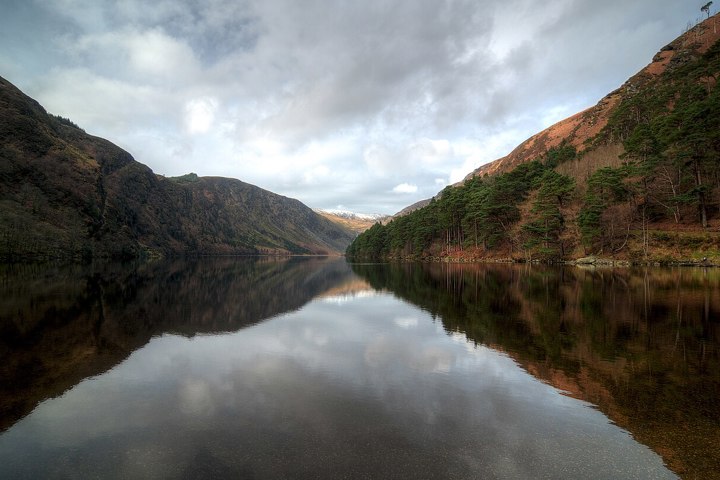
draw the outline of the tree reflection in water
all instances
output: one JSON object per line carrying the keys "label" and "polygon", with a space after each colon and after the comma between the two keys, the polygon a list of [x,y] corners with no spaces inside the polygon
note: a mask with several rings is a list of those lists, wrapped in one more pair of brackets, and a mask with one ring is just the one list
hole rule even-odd
{"label": "tree reflection in water", "polygon": [[716,269],[686,268],[594,269],[516,265],[408,264],[389,265],[353,265],[353,270],[377,289],[385,289],[439,317],[447,333],[460,332],[471,340],[506,352],[530,373],[575,397],[593,403],[615,423],[631,432],[635,438],[660,454],[671,469],[687,478],[719,478],[720,461],[716,446],[720,443],[720,349],[720,272]]}
{"label": "tree reflection in water", "polygon": [[[58,396],[85,379],[111,369],[156,336],[171,333],[187,336],[235,331],[301,307],[316,296],[330,292],[342,298],[345,291],[372,288],[389,291],[429,312],[452,337],[461,336],[506,353],[529,373],[575,397],[595,404],[606,416],[661,455],[670,468],[688,478],[717,478],[720,467],[716,446],[720,440],[718,334],[720,315],[720,271],[699,269],[594,269],[507,265],[400,264],[348,266],[343,259],[233,259],[229,258],[124,266],[83,267],[9,266],[0,271],[0,429],[6,430],[45,399]],[[214,342],[198,342],[214,352],[220,344],[239,345],[282,365],[273,382],[241,375],[238,385],[258,385],[259,390],[285,402],[278,412],[286,422],[293,407],[304,413],[296,418],[303,425],[310,405],[323,426],[365,424],[389,406],[361,387],[351,399],[342,394],[363,375],[381,382],[376,387],[400,394],[400,406],[385,421],[401,421],[403,436],[419,424],[407,402],[417,396],[419,412],[427,409],[413,382],[429,380],[414,370],[418,362],[402,366],[404,352],[414,358],[417,339],[439,347],[436,325],[429,329],[430,337],[387,336],[386,324],[363,315],[369,306],[403,310],[411,307],[380,294],[374,302],[350,302],[355,306],[326,310],[318,301],[313,312],[337,312],[333,319],[284,319],[293,328],[291,338],[304,339],[310,328],[326,327],[317,343],[278,353],[248,340],[250,331],[271,346],[276,334],[269,322],[243,331],[244,335],[213,337]],[[451,399],[446,385],[428,399],[451,410],[451,401],[475,402],[474,377],[452,377],[459,381]],[[377,345],[385,347],[387,367],[368,363]],[[344,417],[347,408],[332,410],[338,397],[354,411],[367,413],[367,418]],[[318,378],[290,368],[305,363],[322,371]],[[423,321],[403,317],[394,319],[400,330],[413,320],[418,334]],[[241,389],[234,418],[242,418],[240,406],[253,404]],[[431,458],[409,445],[415,466]],[[221,415],[206,429],[214,435],[228,420]],[[200,468],[211,460],[199,449],[192,466]],[[444,442],[458,439],[457,424],[450,422]],[[318,360],[333,352],[346,361],[324,364]],[[328,374],[343,366],[355,369],[338,371],[336,385]],[[298,403],[282,389],[305,394]],[[215,364],[197,359],[199,368],[217,369]],[[235,374],[249,374],[243,361]],[[385,377],[390,371],[400,375],[398,382]],[[150,343],[162,350],[163,338]],[[194,383],[179,383],[193,393]],[[347,354],[348,347],[357,349],[355,358]],[[221,363],[228,361],[223,355],[212,355]],[[346,428],[336,433],[347,439]],[[172,345],[184,343],[164,337]]]}
{"label": "tree reflection in water", "polygon": [[235,331],[276,315],[298,309],[319,294],[354,276],[343,259],[334,258],[233,258],[229,257],[132,265],[75,266],[11,265],[0,269],[0,296],[3,300],[0,314],[0,431],[4,431],[45,399],[58,396],[84,379],[104,372],[116,365],[155,336],[172,333],[188,336]]}

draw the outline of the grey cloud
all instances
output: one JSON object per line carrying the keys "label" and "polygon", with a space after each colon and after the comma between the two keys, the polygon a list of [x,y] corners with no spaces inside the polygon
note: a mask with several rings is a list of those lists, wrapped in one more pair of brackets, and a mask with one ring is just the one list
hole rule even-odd
{"label": "grey cloud", "polygon": [[[341,2],[276,0],[140,1],[59,0],[54,2],[10,0],[0,21],[0,73],[54,112],[72,118],[91,133],[110,138],[161,174],[196,173],[233,176],[285,195],[294,196],[314,207],[357,206],[372,212],[391,213],[437,192],[436,178],[445,179],[504,154],[493,146],[522,141],[561,115],[590,106],[649,61],[653,54],[698,15],[696,6],[672,0],[551,1],[541,5],[528,0],[390,1]],[[445,155],[433,163],[420,160],[426,150],[415,148],[424,139],[444,140],[454,145],[478,141],[477,151]],[[211,99],[217,107],[204,129],[188,129],[188,107],[200,99]],[[403,183],[419,186],[415,194],[394,195],[391,188]],[[369,162],[363,154],[373,149],[383,154]],[[326,157],[312,158],[315,150]]]}
{"label": "grey cloud", "polygon": [[283,5],[283,14],[277,15],[276,3],[264,13],[271,37],[260,41],[259,50],[272,55],[276,53],[281,60],[291,65],[300,74],[292,89],[286,107],[268,120],[269,125],[280,131],[306,130],[308,135],[317,135],[329,129],[341,128],[355,121],[373,122],[379,115],[430,113],[418,111],[418,99],[446,96],[447,91],[463,92],[448,87],[449,83],[456,81],[459,68],[453,63],[470,49],[483,49],[490,26],[489,18],[479,14],[482,5],[475,2],[454,3],[452,8],[435,2],[401,2],[395,5],[384,2],[370,2],[351,6],[348,10],[328,8],[326,4]]}

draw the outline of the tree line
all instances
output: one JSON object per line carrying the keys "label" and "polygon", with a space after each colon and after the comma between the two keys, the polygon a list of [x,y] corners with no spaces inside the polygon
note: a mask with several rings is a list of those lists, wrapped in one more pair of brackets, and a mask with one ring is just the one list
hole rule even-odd
{"label": "tree line", "polygon": [[520,165],[510,172],[490,177],[475,177],[456,187],[447,187],[425,207],[383,225],[378,223],[359,236],[347,250],[347,256],[361,258],[453,256],[467,249],[483,252],[503,252],[509,256],[549,260],[563,258],[580,245],[584,253],[615,254],[622,252],[648,256],[651,242],[662,238],[662,225],[682,225],[695,230],[707,230],[710,220],[717,217],[720,204],[720,92],[716,87],[720,72],[720,46],[719,42],[702,56],[685,60],[668,69],[657,81],[646,81],[624,96],[602,131],[589,145],[587,151],[603,143],[622,142],[625,151],[619,166],[599,168],[586,178],[576,179],[558,172],[558,167],[566,162],[583,161],[574,147],[564,143],[537,159]]}
{"label": "tree line", "polygon": [[[561,236],[563,230],[566,205],[575,188],[574,180],[555,171],[549,154],[543,161],[537,160],[523,164],[508,173],[486,178],[475,177],[456,187],[448,186],[425,207],[393,220],[386,225],[378,223],[359,236],[348,249],[347,256],[371,258],[433,256],[448,256],[469,248],[492,250],[503,247],[518,251],[532,249],[547,255],[562,255],[565,249]],[[515,236],[515,226],[523,217],[520,208],[532,193],[533,198],[531,210],[522,223],[522,236]]]}

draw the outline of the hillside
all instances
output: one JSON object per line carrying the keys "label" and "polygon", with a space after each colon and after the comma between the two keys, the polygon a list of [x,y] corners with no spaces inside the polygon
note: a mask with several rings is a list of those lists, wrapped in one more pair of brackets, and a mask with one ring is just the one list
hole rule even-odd
{"label": "hillside", "polygon": [[68,120],[50,115],[37,103],[4,79],[0,79],[0,259],[93,258],[131,258],[148,255],[279,254],[335,254],[343,251],[353,238],[352,233],[321,217],[297,200],[287,198],[237,180],[224,178],[200,178],[193,174],[175,178],[159,176],[128,153],[106,140],[89,135]]}
{"label": "hillside", "polygon": [[407,215],[417,210],[426,206],[430,203],[431,199],[423,199],[408,206],[404,208],[395,214],[394,217],[398,217],[402,216]]}
{"label": "hillside", "polygon": [[427,205],[384,226],[374,226],[352,244],[347,254],[359,257],[490,259],[558,261],[590,256],[633,262],[720,262],[720,90],[716,87],[720,72],[720,18],[716,15],[701,23],[661,49],[650,64],[593,107],[556,124],[522,143],[508,155],[472,172],[462,184],[446,188]]}
{"label": "hillside", "polygon": [[388,221],[390,217],[383,215],[370,215],[356,214],[348,212],[317,210],[316,212],[320,215],[344,228],[348,229],[357,234],[361,233],[371,227],[376,223],[384,223]]}
{"label": "hillside", "polygon": [[[610,121],[620,115],[619,111],[622,105],[632,101],[640,91],[651,88],[653,84],[670,80],[673,72],[704,54],[720,39],[720,17],[716,15],[687,32],[662,48],[653,58],[650,64],[629,79],[619,88],[602,98],[596,105],[559,122],[526,140],[506,156],[481,166],[469,174],[466,179],[478,176],[506,173],[521,164],[546,155],[552,149],[567,145],[574,147],[579,154],[596,152],[586,163],[591,163],[595,167],[619,164],[623,151],[623,135],[614,128],[607,128]],[[605,133],[600,144],[598,142],[601,133]]]}

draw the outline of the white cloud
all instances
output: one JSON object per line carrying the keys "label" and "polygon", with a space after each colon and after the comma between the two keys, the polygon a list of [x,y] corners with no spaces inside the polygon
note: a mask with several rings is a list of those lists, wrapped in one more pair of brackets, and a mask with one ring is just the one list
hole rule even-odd
{"label": "white cloud", "polygon": [[386,176],[394,171],[394,156],[388,148],[382,145],[376,144],[371,144],[364,147],[362,158],[370,173],[379,176]]}
{"label": "white cloud", "polygon": [[167,35],[158,29],[155,29],[127,37],[125,44],[128,51],[130,64],[139,74],[167,76],[189,71],[189,67],[195,67],[195,56],[193,50],[184,43]]}
{"label": "white cloud", "polygon": [[198,59],[192,47],[182,40],[169,35],[160,28],[140,29],[134,26],[126,26],[114,31],[88,33],[77,36],[67,35],[61,38],[61,46],[77,61],[90,66],[96,73],[132,81],[142,84],[153,83],[160,83],[166,88],[195,82],[200,70]]}
{"label": "white cloud", "polygon": [[331,174],[330,170],[327,166],[323,165],[318,165],[303,174],[303,181],[307,184],[314,185],[326,178]]}
{"label": "white cloud", "polygon": [[215,117],[215,113],[218,107],[218,101],[213,98],[208,97],[202,98],[192,99],[185,104],[185,123],[188,133],[193,134],[200,134],[208,132],[213,125]]}
{"label": "white cloud", "polygon": [[[42,103],[50,112],[67,116],[91,133],[110,137],[116,141],[135,129],[149,131],[145,126],[155,119],[163,117],[168,110],[172,110],[175,102],[167,92],[157,87],[145,85],[141,86],[121,79],[111,78],[99,75],[87,68],[67,68],[52,70],[43,77],[35,87],[42,98]],[[167,124],[172,125],[172,115]],[[154,129],[149,129],[157,134],[161,133]]]}
{"label": "white cloud", "polygon": [[451,142],[445,139],[437,140],[433,140],[425,138],[421,138],[410,145],[409,154],[412,158],[428,166],[432,166],[447,163],[453,153]]}
{"label": "white cloud", "polygon": [[413,328],[418,326],[418,319],[414,317],[399,317],[394,319],[394,323],[399,327],[405,329]]}
{"label": "white cloud", "polygon": [[418,188],[416,185],[412,185],[407,183],[403,183],[394,187],[392,191],[396,193],[406,194],[410,193],[414,193],[417,192]]}

